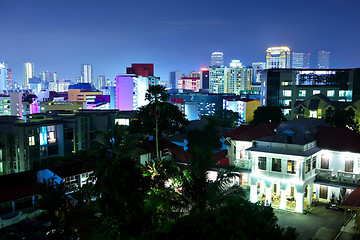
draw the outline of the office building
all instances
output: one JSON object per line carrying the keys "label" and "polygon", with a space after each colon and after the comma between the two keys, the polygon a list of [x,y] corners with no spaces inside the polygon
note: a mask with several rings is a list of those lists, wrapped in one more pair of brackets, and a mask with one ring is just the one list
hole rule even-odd
{"label": "office building", "polygon": [[211,56],[211,66],[220,66],[224,65],[223,53],[221,52],[213,52]]}
{"label": "office building", "polygon": [[200,81],[200,88],[206,90],[204,89],[208,90],[209,88],[209,68],[201,68]]}
{"label": "office building", "polygon": [[264,70],[262,77],[261,91],[260,95],[261,101],[261,106],[273,105],[281,107],[286,118],[293,119],[295,113],[294,103],[295,105],[296,100],[302,100],[312,95],[321,94],[329,97],[334,101],[350,102],[360,100],[360,68],[355,69],[331,69],[327,70],[309,69],[304,70],[288,69],[270,69]]}
{"label": "office building", "polygon": [[292,55],[292,68],[301,69],[309,69],[310,67],[310,53],[297,53],[293,52]]}
{"label": "office building", "polygon": [[75,83],[82,83],[83,82],[83,78],[82,75],[79,74],[75,76]]}
{"label": "office building", "polygon": [[290,68],[290,50],[289,48],[285,46],[280,46],[282,47],[269,47],[266,52],[266,67],[267,69],[276,68]]}
{"label": "office building", "polygon": [[34,77],[34,63],[29,62],[25,62],[27,63],[24,63],[24,85],[26,89],[28,84],[29,83],[29,79]]}
{"label": "office building", "polygon": [[326,51],[319,51],[318,54],[318,69],[328,69],[330,68],[329,59],[330,52]]}
{"label": "office building", "polygon": [[196,78],[200,78],[200,72],[192,71],[188,74],[188,77]]}
{"label": "office building", "polygon": [[255,83],[259,83],[260,85],[261,81],[261,75],[263,70],[266,69],[266,62],[254,62],[256,63],[252,63],[253,71],[253,82]]}
{"label": "office building", "polygon": [[0,64],[0,91],[6,91],[7,89],[7,68],[2,64]]}
{"label": "office building", "polygon": [[200,89],[200,77],[185,77],[185,76],[179,79],[178,80],[178,84],[177,89],[182,89],[191,90],[195,92],[198,92]]}
{"label": "office building", "polygon": [[223,109],[230,110],[239,114],[239,123],[245,122],[249,122],[253,120],[254,112],[260,105],[260,101],[258,100],[243,98],[239,99],[233,98],[229,99],[224,99],[223,102]]}
{"label": "office building", "polygon": [[169,80],[170,88],[172,89],[176,89],[177,87],[177,83],[180,78],[181,78],[181,74],[179,70],[175,70],[177,71],[171,71],[169,75]]}
{"label": "office building", "polygon": [[82,83],[87,83],[91,84],[94,82],[92,81],[93,75],[93,66],[89,64],[83,64],[82,63],[81,68]]}
{"label": "office building", "polygon": [[216,66],[213,66],[213,67],[209,69],[209,93],[228,93],[229,91],[228,87],[229,73],[229,68],[228,68],[225,66],[220,67]]}
{"label": "office building", "polygon": [[100,90],[101,88],[106,86],[106,77],[103,75],[101,75],[97,77],[97,81],[96,88]]}

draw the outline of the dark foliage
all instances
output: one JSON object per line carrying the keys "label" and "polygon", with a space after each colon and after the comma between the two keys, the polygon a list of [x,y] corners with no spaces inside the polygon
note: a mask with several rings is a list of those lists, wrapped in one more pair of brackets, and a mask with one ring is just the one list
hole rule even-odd
{"label": "dark foliage", "polygon": [[281,108],[280,108],[276,106],[260,106],[262,107],[258,107],[254,112],[254,117],[252,121],[249,123],[252,125],[259,125],[265,123],[271,122],[276,123],[280,123],[286,121],[285,117],[283,116]]}
{"label": "dark foliage", "polygon": [[203,116],[203,118],[207,119],[209,123],[210,124],[216,127],[233,128],[237,127],[238,125],[239,118],[239,114],[230,110],[220,108],[215,111],[215,113],[211,116]]}
{"label": "dark foliage", "polygon": [[335,109],[335,111],[331,112],[327,112],[326,116],[325,117],[325,121],[329,123],[334,127],[346,127],[354,131],[359,132],[359,127],[356,121],[355,120],[355,112],[351,109],[346,110],[342,109]]}

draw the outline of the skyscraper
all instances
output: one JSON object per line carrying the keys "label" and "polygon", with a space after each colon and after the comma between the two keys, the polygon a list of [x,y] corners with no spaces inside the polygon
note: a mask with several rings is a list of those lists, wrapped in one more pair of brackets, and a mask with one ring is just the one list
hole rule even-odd
{"label": "skyscraper", "polygon": [[29,83],[29,79],[34,77],[34,63],[29,62],[25,62],[24,65],[24,84],[26,88]]}
{"label": "skyscraper", "polygon": [[93,69],[92,65],[88,64],[82,64],[81,67],[82,83],[87,83],[91,84],[92,82]]}
{"label": "skyscraper", "polygon": [[329,62],[329,58],[330,52],[326,51],[319,51],[318,54],[318,68],[321,69],[329,69],[330,67]]}
{"label": "skyscraper", "polygon": [[297,53],[293,52],[292,55],[292,68],[301,69],[309,69],[310,67],[310,53]]}
{"label": "skyscraper", "polygon": [[211,66],[220,66],[224,65],[223,53],[221,52],[214,52],[213,54],[212,52],[211,59]]}
{"label": "skyscraper", "polygon": [[97,77],[97,86],[96,86],[100,91],[102,87],[106,86],[106,77],[103,75],[101,75]]}
{"label": "skyscraper", "polygon": [[169,75],[171,76],[169,76],[169,80],[170,88],[172,89],[176,89],[177,87],[177,83],[178,79],[182,78],[181,77],[181,74],[179,70],[175,70],[177,71],[171,71]]}
{"label": "skyscraper", "polygon": [[289,48],[285,46],[280,46],[282,47],[269,47],[266,52],[266,67],[267,69],[276,68],[290,68],[290,50]]}
{"label": "skyscraper", "polygon": [[7,68],[2,64],[0,64],[0,91],[3,90],[7,90]]}

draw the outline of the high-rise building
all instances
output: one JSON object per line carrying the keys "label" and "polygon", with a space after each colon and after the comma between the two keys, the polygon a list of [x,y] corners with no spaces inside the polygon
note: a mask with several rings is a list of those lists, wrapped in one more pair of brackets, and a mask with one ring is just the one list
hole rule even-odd
{"label": "high-rise building", "polygon": [[93,66],[89,64],[82,64],[81,67],[82,83],[90,83],[91,85],[92,81],[93,71]]}
{"label": "high-rise building", "polygon": [[261,74],[264,69],[266,69],[266,62],[254,62],[256,63],[252,63],[253,71],[254,75],[253,76],[253,82],[256,83],[260,84],[261,82]]}
{"label": "high-rise building", "polygon": [[310,67],[310,53],[297,53],[293,52],[292,55],[292,68],[301,69],[309,69]]}
{"label": "high-rise building", "polygon": [[34,63],[29,62],[25,62],[24,65],[24,84],[26,88],[29,83],[29,79],[34,77]]}
{"label": "high-rise building", "polygon": [[290,68],[290,51],[289,47],[283,46],[279,47],[269,47],[266,52],[266,67],[267,69],[276,68]]}
{"label": "high-rise building", "polygon": [[177,71],[171,71],[169,75],[169,80],[170,88],[172,89],[176,89],[177,87],[177,82],[179,81],[177,80],[181,78],[181,74],[179,70],[175,70]]}
{"label": "high-rise building", "polygon": [[329,62],[329,58],[330,52],[326,51],[319,51],[318,54],[318,68],[321,69],[329,69],[330,67]]}
{"label": "high-rise building", "polygon": [[3,90],[7,90],[7,68],[2,64],[0,64],[0,91]]}
{"label": "high-rise building", "polygon": [[227,66],[217,67],[216,66],[209,69],[209,92],[212,93],[228,93],[229,89],[228,90],[229,83],[228,85],[229,75],[229,68],[225,67]]}
{"label": "high-rise building", "polygon": [[75,76],[75,82],[78,83],[82,83],[83,82],[83,78],[82,75],[79,74]]}
{"label": "high-rise building", "polygon": [[101,90],[102,87],[106,86],[106,77],[103,75],[101,75],[97,77],[97,86],[96,84],[97,89]]}
{"label": "high-rise building", "polygon": [[193,78],[200,78],[200,72],[192,71],[188,74],[188,77]]}
{"label": "high-rise building", "polygon": [[11,88],[12,80],[12,70],[11,69],[7,69],[7,82],[6,80],[7,84],[7,89],[9,90]]}
{"label": "high-rise building", "polygon": [[200,89],[209,89],[209,68],[201,68],[200,83]]}
{"label": "high-rise building", "polygon": [[213,52],[211,56],[211,66],[220,66],[224,65],[223,53],[221,52]]}

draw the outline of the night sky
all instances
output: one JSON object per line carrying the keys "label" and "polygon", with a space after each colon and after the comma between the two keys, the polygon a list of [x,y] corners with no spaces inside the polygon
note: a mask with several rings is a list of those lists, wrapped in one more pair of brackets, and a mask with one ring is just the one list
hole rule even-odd
{"label": "night sky", "polygon": [[360,0],[304,0],[300,1],[270,0],[247,1],[239,0],[177,0],[64,0],[0,0],[0,61],[6,61],[13,70],[13,80],[23,83],[23,63],[27,61],[35,62],[35,75],[44,70],[57,71],[61,79],[75,79],[75,75],[80,73],[80,65],[86,63],[94,65],[94,77],[105,75],[111,80],[119,73],[125,73],[125,68],[133,63],[155,63],[155,74],[168,81],[169,71],[176,70],[187,73],[192,70],[199,71],[200,67],[209,65],[211,52],[222,51],[227,66],[231,59],[239,59],[245,66],[258,61],[265,61],[265,52],[267,47],[285,45],[289,46],[292,52],[311,52],[311,66],[316,67],[318,50],[330,51],[330,67],[337,68],[360,67]]}

